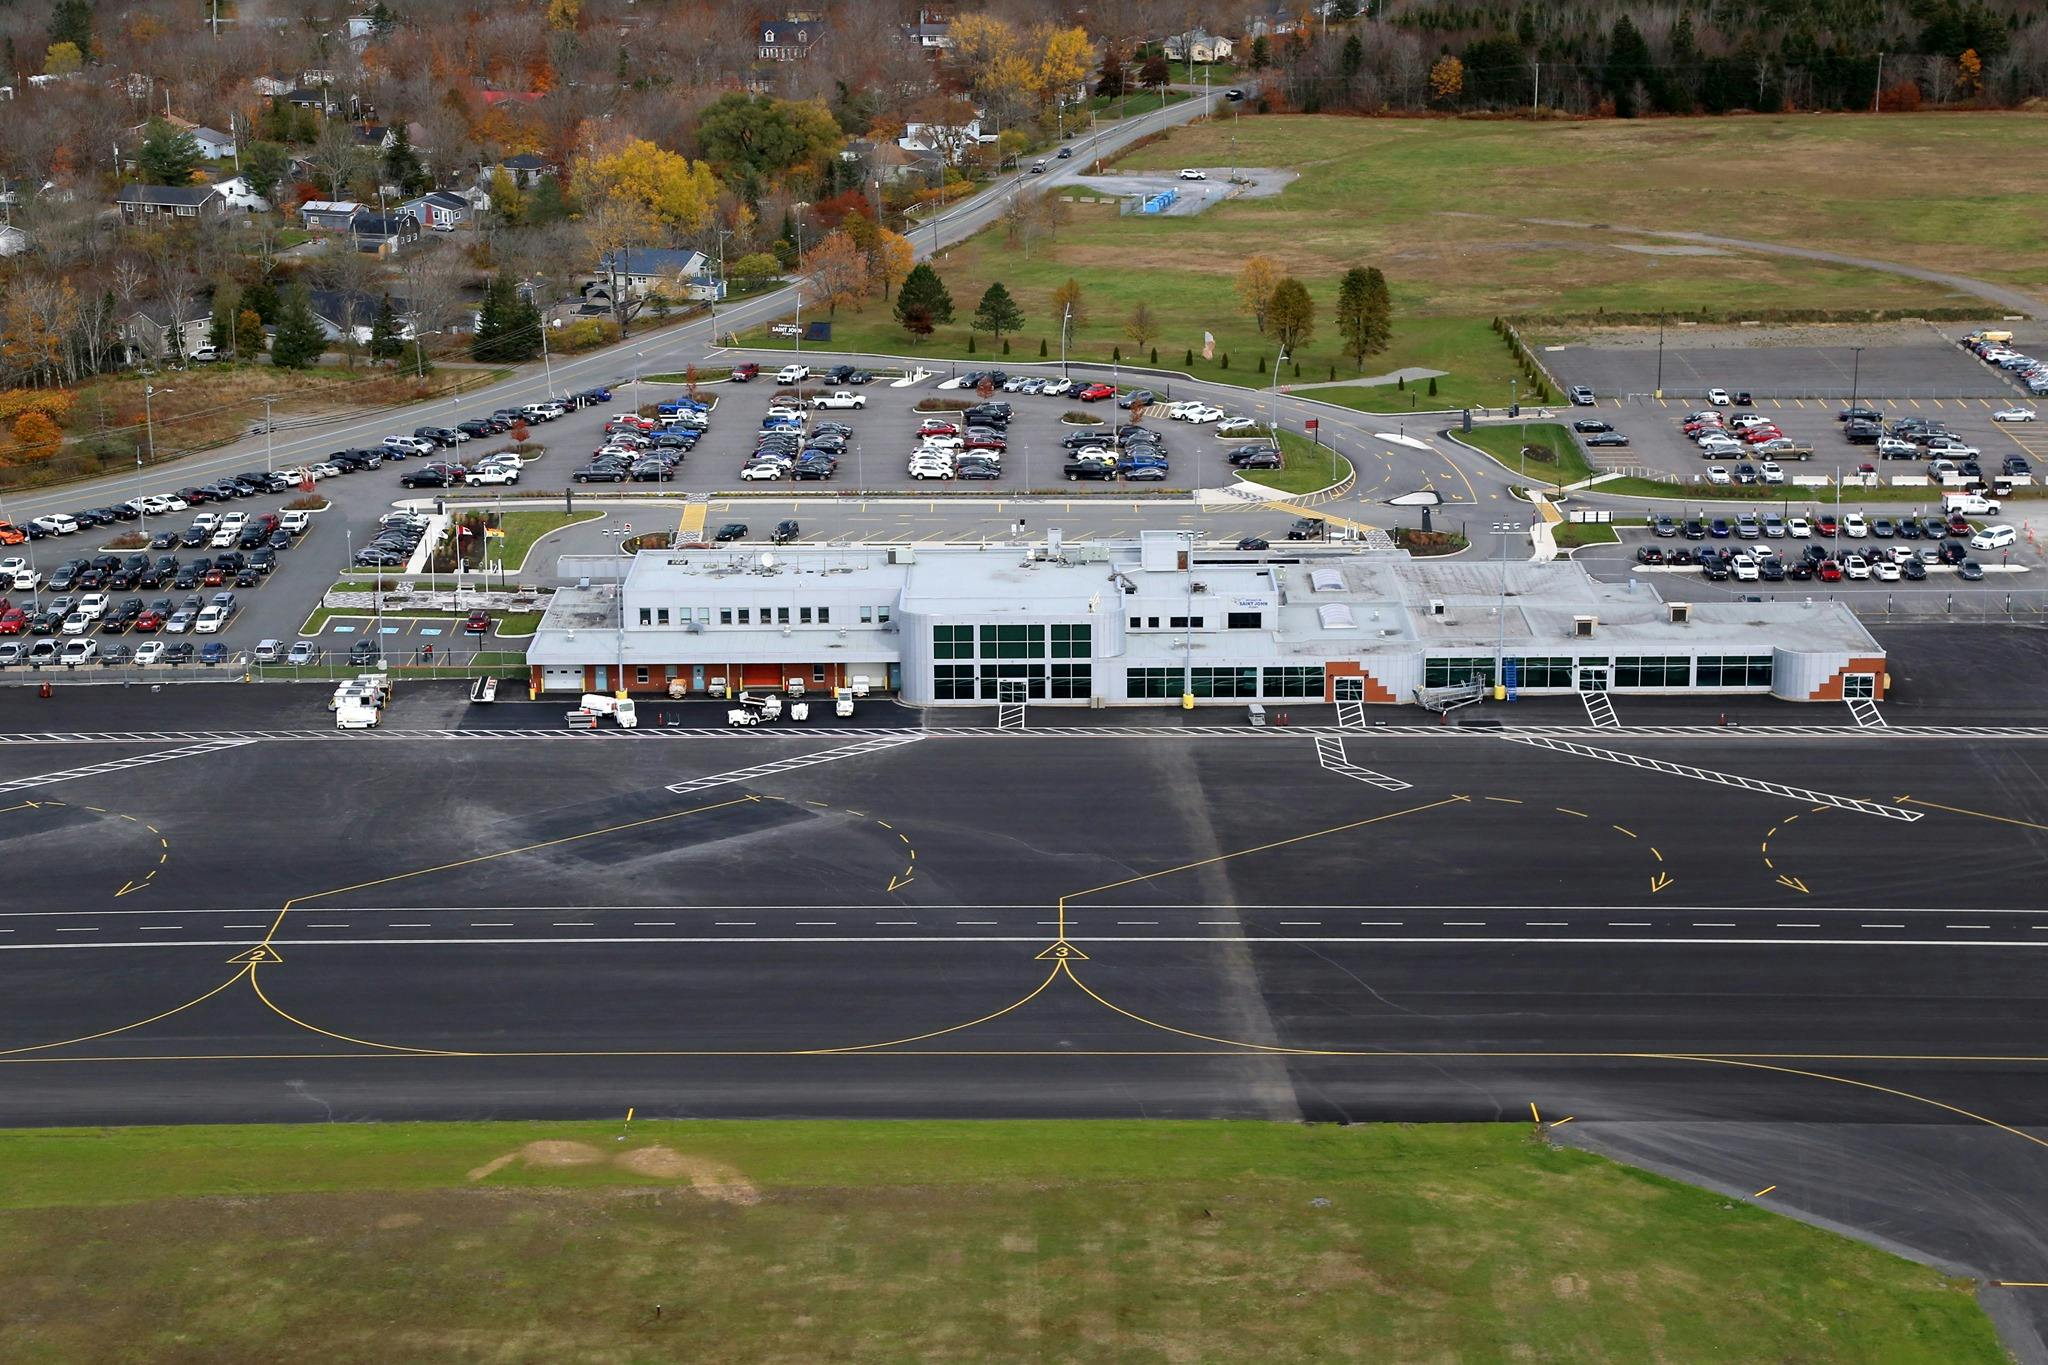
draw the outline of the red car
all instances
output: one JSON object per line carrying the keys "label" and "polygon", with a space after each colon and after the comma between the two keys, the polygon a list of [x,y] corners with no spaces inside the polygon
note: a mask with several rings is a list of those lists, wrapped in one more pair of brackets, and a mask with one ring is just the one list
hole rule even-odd
{"label": "red car", "polygon": [[0,545],[18,545],[24,543],[27,539],[27,533],[17,526],[8,522],[0,521]]}
{"label": "red car", "polygon": [[1002,436],[989,432],[970,432],[963,441],[963,449],[990,449],[999,451],[1006,449],[1006,441]]}
{"label": "red car", "polygon": [[218,587],[225,583],[228,575],[226,570],[220,567],[214,567],[206,570],[202,577],[202,585],[210,587]]}
{"label": "red car", "polygon": [[1116,391],[1115,386],[1095,382],[1080,390],[1075,396],[1080,401],[1087,402],[1098,401],[1115,397]]}
{"label": "red car", "polygon": [[479,609],[471,612],[465,621],[463,629],[465,634],[474,635],[486,635],[490,630],[491,618],[487,611]]}
{"label": "red car", "polygon": [[1831,559],[1821,561],[1818,570],[1818,576],[1822,581],[1831,582],[1841,581],[1843,575],[1843,571],[1839,563]]}
{"label": "red car", "polygon": [[1741,439],[1750,444],[1758,444],[1768,440],[1780,438],[1783,434],[1781,430],[1774,426],[1751,427],[1742,433]]}
{"label": "red car", "polygon": [[146,610],[136,618],[131,627],[133,631],[141,633],[153,633],[161,630],[165,621],[162,615],[154,611]]}
{"label": "red car", "polygon": [[960,435],[960,430],[956,424],[940,419],[928,418],[921,423],[916,432],[921,436],[937,435],[946,436]]}
{"label": "red car", "polygon": [[749,382],[758,376],[760,372],[759,363],[747,362],[737,366],[732,370],[730,378],[732,382]]}
{"label": "red car", "polygon": [[1723,424],[1718,420],[1708,420],[1702,419],[1684,423],[1682,430],[1687,436],[1696,436],[1707,430],[1724,431]]}
{"label": "red car", "polygon": [[1839,524],[1837,518],[1831,514],[1823,514],[1817,519],[1816,530],[1818,535],[1831,538],[1839,535]]}
{"label": "red car", "polygon": [[27,613],[19,608],[9,608],[0,614],[0,635],[20,635],[27,629]]}

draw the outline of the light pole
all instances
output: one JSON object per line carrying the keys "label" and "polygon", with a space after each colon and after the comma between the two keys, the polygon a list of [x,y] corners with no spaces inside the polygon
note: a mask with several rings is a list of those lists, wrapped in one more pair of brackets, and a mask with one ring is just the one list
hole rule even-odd
{"label": "light pole", "polygon": [[1505,628],[1505,594],[1507,578],[1507,555],[1508,537],[1522,529],[1522,522],[1497,522],[1492,525],[1500,545],[1501,555],[1499,564],[1500,582],[1497,606],[1498,632],[1494,676],[1494,687],[1501,687],[1504,673]]}
{"label": "light pole", "polygon": [[1279,412],[1277,398],[1279,374],[1282,366],[1289,358],[1288,352],[1283,348],[1276,359],[1272,375],[1269,413],[1271,430],[1277,448],[1279,429],[1278,424]]}
{"label": "light pole", "polygon": [[1659,322],[1656,380],[1654,387],[1654,396],[1662,399],[1662,380],[1665,315],[1660,311]]}
{"label": "light pole", "polygon": [[726,287],[724,245],[727,238],[732,235],[731,229],[717,228],[718,281],[713,291],[711,303],[712,339],[715,345],[717,338],[717,304]]}
{"label": "light pole", "polygon": [[803,333],[801,312],[805,279],[803,271],[803,231],[802,212],[810,205],[805,201],[799,201],[794,204],[795,221],[797,271],[795,283],[796,293],[796,327],[795,350],[796,359],[800,364]]}
{"label": "light pole", "polygon": [[273,432],[274,424],[272,409],[275,400],[274,396],[267,395],[262,398],[266,414],[264,427],[266,448],[266,473],[273,472],[274,449],[273,444]]}
{"label": "light pole", "polygon": [[1063,378],[1068,378],[1068,346],[1071,323],[1072,308],[1070,302],[1063,308],[1063,314],[1061,334],[1061,365]]}
{"label": "light pole", "polygon": [[1852,348],[1852,393],[1850,406],[1855,408],[1860,391],[1860,355],[1865,348],[1859,345]]}
{"label": "light pole", "polygon": [[[155,461],[155,453],[153,427],[153,398],[160,393],[173,393],[174,389],[159,389],[152,385],[145,384],[145,426],[147,458],[152,465]],[[139,452],[137,458],[137,502],[143,497],[142,485],[144,474],[144,455]],[[146,512],[138,511],[138,528],[146,532]]]}

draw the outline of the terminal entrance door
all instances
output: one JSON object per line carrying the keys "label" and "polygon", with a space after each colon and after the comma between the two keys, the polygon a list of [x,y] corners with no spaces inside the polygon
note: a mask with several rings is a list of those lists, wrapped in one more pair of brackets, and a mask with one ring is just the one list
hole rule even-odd
{"label": "terminal entrance door", "polygon": [[1844,676],[1843,687],[1843,696],[1845,700],[1863,699],[1868,700],[1874,698],[1875,684],[1875,675],[1871,673],[1849,673]]}
{"label": "terminal entrance door", "polygon": [[1340,702],[1363,702],[1363,679],[1355,676],[1340,676],[1333,679],[1333,700]]}
{"label": "terminal entrance door", "polygon": [[1577,690],[1582,693],[1591,693],[1606,692],[1608,684],[1608,669],[1604,666],[1580,666],[1577,671]]}

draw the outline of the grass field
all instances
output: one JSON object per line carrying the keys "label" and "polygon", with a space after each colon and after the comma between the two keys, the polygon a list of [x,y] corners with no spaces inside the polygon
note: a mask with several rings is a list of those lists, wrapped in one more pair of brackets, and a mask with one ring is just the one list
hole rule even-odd
{"label": "grass field", "polygon": [[[1010,359],[1058,359],[1059,318],[1051,292],[1070,276],[1082,284],[1086,316],[1073,331],[1070,358],[1097,371],[1118,347],[1125,362],[1190,372],[1204,379],[1264,388],[1277,347],[1238,308],[1232,285],[1246,255],[1264,252],[1307,283],[1320,316],[1282,383],[1357,377],[1362,369],[1342,356],[1330,316],[1343,270],[1373,264],[1386,271],[1396,308],[1392,347],[1364,362],[1365,375],[1411,366],[1445,371],[1435,400],[1411,386],[1318,389],[1317,398],[1372,411],[1507,405],[1516,370],[1489,324],[1493,317],[1707,312],[1731,318],[1804,310],[1989,308],[1944,286],[1855,267],[1756,255],[1688,254],[1703,249],[1614,233],[1596,224],[1699,231],[1797,244],[1848,244],[1858,254],[2048,288],[2048,222],[2032,184],[2011,172],[2022,156],[2048,157],[2048,115],[1968,114],[1532,123],[1278,115],[1215,119],[1180,129],[1116,160],[1116,171],[1239,165],[1294,169],[1300,176],[1275,198],[1236,200],[1195,218],[1121,218],[1112,203],[1076,202],[1055,240],[1012,249],[998,226],[943,254],[936,266],[952,292],[957,321],[914,343],[879,300],[834,318],[835,349],[940,357],[965,357],[973,308],[991,281],[1003,281],[1027,317]],[[1905,183],[1937,187],[1872,213],[1868,186]],[[1154,312],[1159,332],[1140,349],[1123,330],[1140,299]],[[1002,352],[980,336],[974,358],[1000,365]],[[1217,359],[1200,359],[1204,331],[1215,334]],[[778,345],[761,330],[747,344]]]}
{"label": "grass field", "polygon": [[[1252,242],[1306,278],[1331,277],[1358,260],[1382,266],[1399,294],[1402,281],[1423,282],[1427,310],[1474,313],[1828,306],[1884,307],[1955,301],[1940,286],[1772,258],[1647,255],[1620,248],[1648,243],[1568,224],[1607,224],[1695,231],[1798,245],[1822,244],[1879,259],[2048,286],[2048,228],[2037,185],[2012,168],[2048,158],[2048,116],[2037,112],[1528,123],[1289,116],[1221,118],[1179,131],[1118,160],[1118,170],[1167,170],[1190,164],[1264,166],[1299,170],[1302,177],[1277,199],[1240,202],[1226,214],[1148,225],[1187,229],[1178,258],[1237,252]],[[1872,212],[1869,185],[1913,185],[1927,192],[1886,198],[1884,212]]]}
{"label": "grass field", "polygon": [[1526,1126],[1300,1126],[1215,1123],[641,1123],[608,1122],[21,1131],[0,1135],[0,1358],[274,1360],[316,1343],[321,1360],[1273,1360],[1870,1361],[1956,1365],[2005,1359],[1966,1287],[1929,1270],[1734,1200],[1530,1140]]}
{"label": "grass field", "polygon": [[1618,543],[1620,538],[1612,526],[1604,523],[1574,523],[1566,522],[1557,524],[1552,530],[1553,541],[1560,549],[1572,549],[1590,545]]}

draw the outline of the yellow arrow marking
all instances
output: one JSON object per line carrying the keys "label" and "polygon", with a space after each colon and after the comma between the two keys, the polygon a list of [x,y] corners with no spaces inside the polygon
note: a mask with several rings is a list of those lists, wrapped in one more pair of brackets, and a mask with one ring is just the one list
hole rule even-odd
{"label": "yellow arrow marking", "polygon": [[1810,889],[1801,879],[1781,874],[1776,880],[1780,884],[1804,894],[1810,894]]}
{"label": "yellow arrow marking", "polygon": [[1755,1192],[1752,1198],[1760,1198],[1772,1192],[1779,1187],[1774,1184]]}
{"label": "yellow arrow marking", "polygon": [[914,875],[907,873],[901,877],[891,876],[887,890],[892,893],[914,880]]}
{"label": "yellow arrow marking", "polygon": [[149,888],[154,871],[139,883],[128,880],[115,894],[117,898],[124,896],[132,892]]}
{"label": "yellow arrow marking", "polygon": [[1672,885],[1675,879],[1664,873],[1660,872],[1651,879],[1651,890],[1652,894],[1658,893]]}

